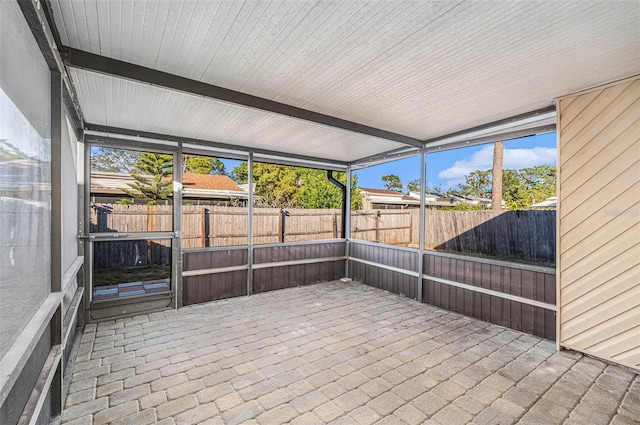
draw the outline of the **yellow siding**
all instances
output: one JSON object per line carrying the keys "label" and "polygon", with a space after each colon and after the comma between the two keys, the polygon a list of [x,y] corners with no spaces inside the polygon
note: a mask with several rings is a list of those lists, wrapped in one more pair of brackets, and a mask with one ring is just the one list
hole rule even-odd
{"label": "yellow siding", "polygon": [[640,370],[640,76],[617,83],[562,98],[558,100],[558,138],[559,196],[558,219],[558,295],[559,345],[586,353]]}

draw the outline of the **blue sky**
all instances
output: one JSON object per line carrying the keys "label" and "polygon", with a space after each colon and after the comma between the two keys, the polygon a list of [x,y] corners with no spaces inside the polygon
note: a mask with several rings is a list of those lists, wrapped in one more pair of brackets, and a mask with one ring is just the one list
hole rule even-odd
{"label": "blue sky", "polygon": [[[429,187],[440,185],[444,191],[464,181],[464,176],[470,172],[479,169],[485,170],[492,168],[493,150],[493,144],[482,145],[439,152],[427,155],[427,183]],[[539,165],[556,165],[556,133],[547,134],[505,141],[504,169],[519,169]],[[369,188],[385,188],[381,177],[388,174],[398,175],[405,186],[408,182],[420,178],[420,160],[418,156],[357,170],[359,186]]]}

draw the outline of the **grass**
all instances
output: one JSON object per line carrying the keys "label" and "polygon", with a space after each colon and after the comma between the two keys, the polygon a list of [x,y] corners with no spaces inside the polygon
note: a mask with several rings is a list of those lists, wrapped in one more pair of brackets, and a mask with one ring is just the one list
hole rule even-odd
{"label": "grass", "polygon": [[143,281],[143,282],[169,278],[171,269],[168,265],[166,266],[155,266],[140,268],[136,268],[112,270],[95,271],[93,277],[93,286],[95,287],[113,285],[130,282]]}

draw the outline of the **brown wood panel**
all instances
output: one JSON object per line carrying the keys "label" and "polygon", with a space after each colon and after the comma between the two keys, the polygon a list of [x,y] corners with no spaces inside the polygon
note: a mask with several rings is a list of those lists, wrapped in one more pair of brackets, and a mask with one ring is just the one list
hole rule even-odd
{"label": "brown wood panel", "polygon": [[[511,327],[511,318],[512,314],[511,309],[511,301],[504,299],[501,302],[501,310],[500,319],[498,324],[503,325],[501,326]],[[511,285],[511,269],[506,267],[502,269],[502,274],[501,278],[502,282],[501,292],[509,293]]]}
{"label": "brown wood panel", "polygon": [[254,247],[254,264],[310,259],[315,258],[321,258],[343,256],[345,255],[345,242],[323,242],[305,245],[294,245],[272,246],[266,247],[258,246]]}
{"label": "brown wood panel", "polygon": [[394,249],[393,247],[368,245],[354,243],[350,245],[350,256],[361,259],[410,271],[417,272],[418,268],[418,253],[404,250]]}
{"label": "brown wood panel", "polygon": [[253,270],[253,289],[254,293],[268,292],[269,291],[294,287],[314,283],[336,280],[344,276],[345,260],[327,262],[323,263],[288,266],[284,266]]}
{"label": "brown wood panel", "polygon": [[[474,272],[474,263],[469,261],[462,261],[464,270],[463,280],[457,280],[466,284],[473,285],[475,281]],[[471,291],[464,291],[465,307],[464,314],[469,316],[473,316],[475,307],[475,299],[477,295]]]}
{"label": "brown wood panel", "polygon": [[[308,284],[339,279],[344,276],[345,260],[296,265],[272,267],[253,270],[253,293],[258,293],[287,288]],[[328,242],[316,244],[268,247],[254,247],[254,264],[261,264],[319,258],[338,257],[345,255],[345,242]]]}
{"label": "brown wood panel", "polygon": [[247,249],[233,249],[235,250],[213,251],[185,251],[183,254],[183,271],[190,271],[213,268],[226,267],[247,264],[248,253]]}
{"label": "brown wood panel", "polygon": [[183,277],[183,304],[188,305],[202,303],[222,299],[240,296],[247,295],[247,271],[238,271],[236,272],[231,272],[197,276]]}
{"label": "brown wood panel", "polygon": [[[491,277],[489,281],[488,289],[490,289],[499,292],[503,292],[502,285],[503,269],[505,268],[495,265],[491,265]],[[488,321],[494,323],[501,324],[501,312],[503,305],[503,300],[497,297],[490,297],[490,310],[489,317]]]}
{"label": "brown wood panel", "polygon": [[[417,278],[401,273],[370,265],[363,264],[356,261],[351,261],[351,277],[366,284],[394,293],[414,299],[417,299]],[[391,247],[356,244],[350,245],[350,256],[356,258],[410,271],[417,272],[418,266],[417,262],[418,258],[418,254],[414,252],[396,249]]]}
{"label": "brown wood panel", "polygon": [[[247,271],[239,271],[195,276],[183,276],[183,304],[187,305],[207,302],[221,299],[247,295]],[[248,254],[247,249],[232,249],[223,251],[211,250],[185,251],[183,255],[183,271],[188,271],[235,266],[247,264]]]}
{"label": "brown wood panel", "polygon": [[[523,322],[522,319],[522,304],[518,302],[514,301],[510,301],[512,314],[510,327],[514,329],[522,329]],[[513,295],[522,296],[522,275],[521,270],[517,269],[511,269],[511,285],[509,289],[509,293]]]}
{"label": "brown wood panel", "polygon": [[352,261],[350,264],[352,278],[363,283],[403,296],[417,300],[417,278],[400,273],[370,265],[359,263]]}
{"label": "brown wood panel", "polygon": [[[433,305],[454,311],[489,322],[550,339],[555,339],[555,313],[545,309],[498,297],[424,279],[422,283],[423,287],[423,301]],[[553,304],[555,300],[555,273],[541,270],[524,270],[516,263],[512,266],[500,264],[489,264],[473,258],[464,259],[425,254],[424,263],[424,272],[428,275],[457,282]]]}

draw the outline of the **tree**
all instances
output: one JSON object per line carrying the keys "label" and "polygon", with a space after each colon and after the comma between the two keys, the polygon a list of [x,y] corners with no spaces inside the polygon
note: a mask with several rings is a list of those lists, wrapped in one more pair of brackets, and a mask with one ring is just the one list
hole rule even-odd
{"label": "tree", "polygon": [[382,181],[385,182],[384,186],[387,190],[391,190],[396,192],[401,193],[403,188],[403,185],[400,179],[397,175],[391,174],[389,175],[382,176]]}
{"label": "tree", "polygon": [[503,172],[502,196],[508,209],[513,210],[517,210],[528,209],[531,205],[528,193],[525,186],[522,181],[519,172],[515,170],[510,170],[508,169]]}
{"label": "tree", "polygon": [[445,208],[458,211],[471,211],[482,210],[486,210],[489,208],[484,204],[472,204],[465,202],[460,202],[451,208],[447,207]]}
{"label": "tree", "polygon": [[138,157],[138,161],[134,169],[130,173],[135,182],[127,185],[132,189],[122,189],[125,193],[134,198],[146,198],[150,200],[149,205],[155,205],[160,200],[167,199],[172,193],[172,181],[169,177],[173,171],[173,160],[171,155],[151,153],[140,153]]}
{"label": "tree", "polygon": [[464,183],[460,183],[457,187],[449,190],[448,194],[463,196],[473,196],[487,198],[491,196],[491,170],[476,170],[466,175]]}
{"label": "tree", "polygon": [[201,174],[227,175],[224,162],[214,157],[190,155],[183,155],[183,172]]}
{"label": "tree", "polygon": [[98,148],[92,148],[91,157],[91,172],[105,172],[128,173],[135,168],[139,158],[140,152],[116,148],[109,148],[102,147]]}
{"label": "tree", "polygon": [[439,195],[442,197],[446,196],[443,194],[445,193],[442,188],[441,184],[438,184],[434,186],[427,186],[426,191],[426,193],[434,194]]}
{"label": "tree", "polygon": [[[538,202],[555,195],[556,191],[556,167],[547,165],[541,165],[519,170],[503,170],[502,195],[508,209],[516,210],[529,209],[533,203]],[[465,182],[450,190],[448,194],[468,196],[487,197],[491,193],[492,177],[492,171],[475,170],[465,177]]]}
{"label": "tree", "polygon": [[[414,192],[420,193],[420,179],[416,179],[411,181],[406,185],[407,189],[407,194],[411,194],[409,193]],[[427,185],[426,188],[425,193],[430,194],[435,194],[443,196],[444,190],[443,192],[442,187],[439,183],[438,185],[432,186]]]}
{"label": "tree", "polygon": [[416,179],[409,182],[406,187],[407,187],[407,194],[409,194],[411,192],[420,192],[420,179]]}
{"label": "tree", "polygon": [[[322,170],[263,163],[254,163],[253,171],[254,177],[255,192],[263,206],[278,208],[341,208],[342,195],[339,189],[328,180],[326,171]],[[247,163],[243,162],[231,171],[232,179],[241,184],[246,184],[248,180],[248,168]],[[352,199],[351,201],[352,209],[361,208],[361,197],[357,187],[357,176],[353,177],[351,184]],[[334,178],[346,184],[346,173],[334,173]]]}
{"label": "tree", "polygon": [[504,145],[504,141],[498,141],[494,143],[492,178],[492,192],[491,190],[492,208],[493,211],[501,211],[502,209],[503,174],[503,165]]}
{"label": "tree", "polygon": [[526,187],[531,196],[533,203],[539,202],[545,199],[556,195],[556,167],[547,165],[540,165],[529,168],[525,168],[520,171],[523,183]]}

